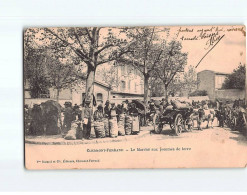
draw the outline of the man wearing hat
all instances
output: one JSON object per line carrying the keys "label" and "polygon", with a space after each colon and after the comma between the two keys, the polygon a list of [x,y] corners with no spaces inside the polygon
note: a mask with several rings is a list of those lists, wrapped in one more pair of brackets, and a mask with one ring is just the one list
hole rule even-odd
{"label": "man wearing hat", "polygon": [[104,110],[104,114],[107,119],[110,115],[110,103],[108,99],[105,104]]}
{"label": "man wearing hat", "polygon": [[91,101],[90,99],[86,99],[85,102],[85,107],[82,108],[82,115],[81,115],[83,123],[83,138],[87,139],[91,139],[90,134],[91,136],[91,126],[93,111],[91,107],[90,106]]}
{"label": "man wearing hat", "polygon": [[96,111],[94,113],[94,121],[97,121],[102,122],[103,118],[103,108],[102,104],[99,104]]}
{"label": "man wearing hat", "polygon": [[65,105],[64,114],[63,129],[65,135],[71,128],[71,124],[74,119],[75,121],[74,111],[73,111],[71,102],[65,102],[64,107]]}
{"label": "man wearing hat", "polygon": [[111,103],[110,114],[110,118],[112,118],[117,116],[116,109],[117,111],[115,104],[116,103]]}

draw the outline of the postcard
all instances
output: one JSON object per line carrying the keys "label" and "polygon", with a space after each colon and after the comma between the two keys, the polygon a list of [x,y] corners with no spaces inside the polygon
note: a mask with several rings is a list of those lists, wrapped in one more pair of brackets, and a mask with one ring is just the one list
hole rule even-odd
{"label": "postcard", "polygon": [[164,168],[214,168],[247,167],[246,74],[246,28],[242,25],[211,26],[148,26],[126,27],[44,27],[24,29],[23,36],[24,43],[23,59],[24,119],[25,165],[26,169],[120,169],[133,168],[137,169]]}

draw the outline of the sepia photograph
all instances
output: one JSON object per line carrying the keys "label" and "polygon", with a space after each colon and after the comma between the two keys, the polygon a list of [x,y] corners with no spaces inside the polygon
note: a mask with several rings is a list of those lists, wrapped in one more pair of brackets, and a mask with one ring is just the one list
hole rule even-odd
{"label": "sepia photograph", "polygon": [[247,167],[247,135],[246,64],[246,28],[242,25],[213,25],[211,26],[177,26],[97,27],[47,27],[26,28],[23,32],[23,100],[25,155],[25,168],[30,169],[120,169],[133,168],[137,169],[164,168],[212,168]]}

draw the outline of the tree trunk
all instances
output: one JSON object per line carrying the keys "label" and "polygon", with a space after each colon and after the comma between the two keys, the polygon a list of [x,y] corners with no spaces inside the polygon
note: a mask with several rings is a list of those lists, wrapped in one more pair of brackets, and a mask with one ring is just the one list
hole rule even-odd
{"label": "tree trunk", "polygon": [[[58,125],[57,123],[59,133],[61,134],[62,132],[62,124],[63,126],[62,121],[61,114],[61,110],[58,110]],[[59,104],[59,100],[60,90],[61,89],[57,88],[56,100]]]}
{"label": "tree trunk", "polygon": [[59,102],[60,88],[59,90],[57,87],[57,92],[56,99],[59,104]]}
{"label": "tree trunk", "polygon": [[[149,82],[149,75],[144,75],[144,104],[147,108],[148,104],[148,99],[149,85],[148,80]],[[145,108],[144,113],[144,125],[148,124],[147,123],[146,119],[147,111]]]}
{"label": "tree trunk", "polygon": [[149,76],[148,75],[144,75],[144,103],[147,107],[148,101],[148,95],[149,89],[149,85],[148,80],[149,82]]}
{"label": "tree trunk", "polygon": [[86,81],[86,93],[85,97],[87,100],[87,98],[93,101],[94,87],[95,75],[95,71],[93,70],[88,70],[88,75]]}
{"label": "tree trunk", "polygon": [[165,85],[165,98],[167,102],[168,100],[168,86]]}

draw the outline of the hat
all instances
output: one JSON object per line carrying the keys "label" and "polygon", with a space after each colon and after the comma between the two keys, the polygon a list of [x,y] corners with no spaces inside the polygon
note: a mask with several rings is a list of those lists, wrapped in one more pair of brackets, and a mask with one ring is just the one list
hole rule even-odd
{"label": "hat", "polygon": [[103,108],[102,104],[99,104],[97,108]]}

